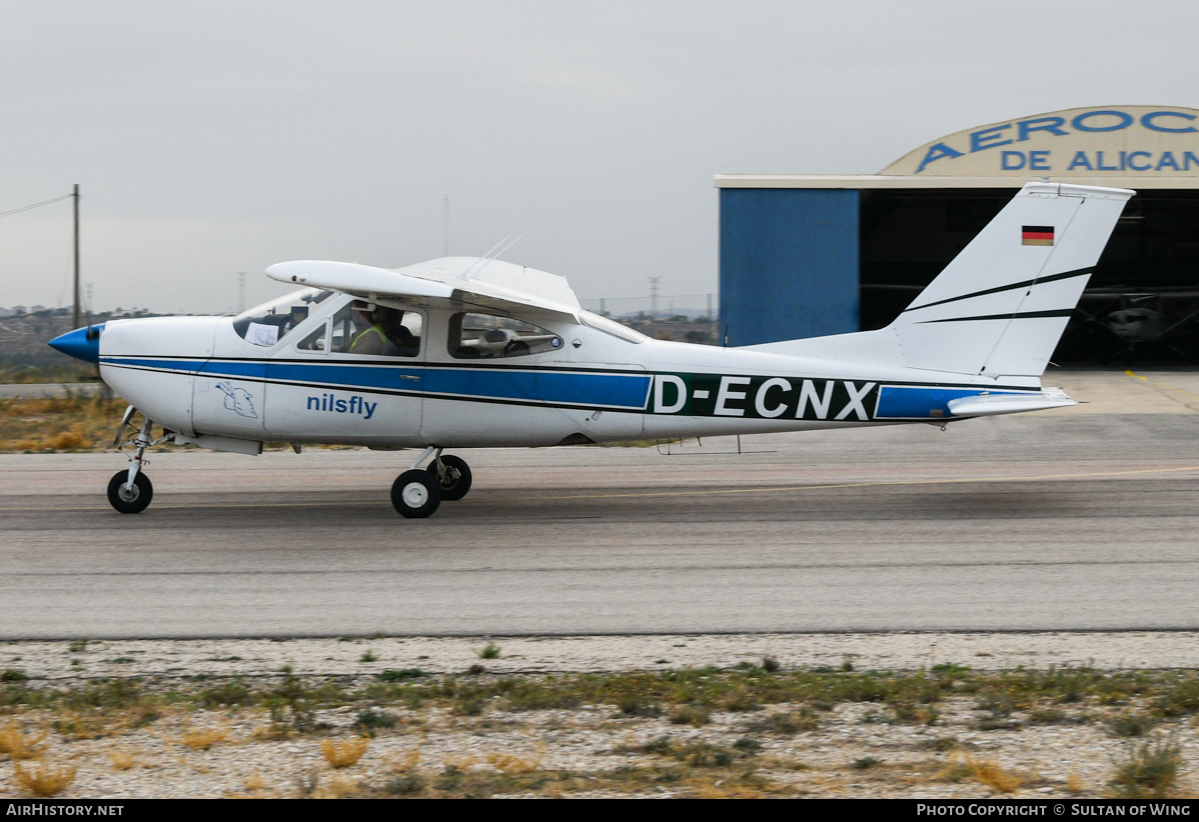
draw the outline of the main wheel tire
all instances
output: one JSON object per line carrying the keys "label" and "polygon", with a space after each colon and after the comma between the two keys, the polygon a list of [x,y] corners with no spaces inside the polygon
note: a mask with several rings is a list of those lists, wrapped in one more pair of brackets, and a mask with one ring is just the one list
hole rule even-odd
{"label": "main wheel tire", "polygon": [[405,518],[424,518],[433,514],[439,507],[441,496],[436,479],[424,470],[414,469],[405,472],[399,476],[393,484],[391,491],[392,503],[398,513]]}
{"label": "main wheel tire", "polygon": [[444,473],[439,472],[436,459],[426,470],[438,485],[441,499],[447,501],[459,500],[466,496],[472,484],[472,473],[467,463],[461,458],[451,455],[441,457],[441,462],[444,467]]}
{"label": "main wheel tire", "polygon": [[143,472],[137,473],[132,486],[126,488],[128,481],[128,470],[123,470],[116,473],[109,482],[107,492],[109,501],[113,508],[121,513],[130,514],[139,513],[149,506],[153,495],[153,486],[148,476]]}

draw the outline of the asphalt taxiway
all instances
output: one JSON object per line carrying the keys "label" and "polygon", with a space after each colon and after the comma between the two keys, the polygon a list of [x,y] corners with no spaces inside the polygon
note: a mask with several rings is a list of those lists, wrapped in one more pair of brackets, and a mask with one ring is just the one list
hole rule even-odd
{"label": "asphalt taxiway", "polygon": [[246,456],[177,451],[151,454],[155,501],[142,515],[117,515],[103,496],[108,477],[126,463],[118,454],[0,455],[0,639],[265,636],[698,633],[842,631],[1011,631],[1199,629],[1199,391],[1196,376],[1112,374],[1061,380],[1077,396],[1095,395],[1092,405],[1057,412],[962,422],[944,430],[924,425],[742,438],[722,438],[662,447],[463,451],[476,476],[471,494],[426,520],[403,520],[389,506],[388,487],[415,454],[320,449]]}

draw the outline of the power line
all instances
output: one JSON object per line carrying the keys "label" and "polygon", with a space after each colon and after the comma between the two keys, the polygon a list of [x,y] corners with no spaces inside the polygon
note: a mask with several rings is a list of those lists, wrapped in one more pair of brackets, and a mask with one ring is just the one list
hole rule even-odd
{"label": "power line", "polygon": [[56,202],[77,196],[72,193],[37,203],[21,207],[0,213],[0,217],[4,217],[50,204]]}

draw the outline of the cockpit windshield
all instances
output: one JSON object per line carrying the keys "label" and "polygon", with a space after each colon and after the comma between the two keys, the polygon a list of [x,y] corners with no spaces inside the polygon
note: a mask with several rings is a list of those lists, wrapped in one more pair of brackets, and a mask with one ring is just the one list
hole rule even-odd
{"label": "cockpit windshield", "polygon": [[283,339],[288,333],[307,319],[311,305],[320,303],[335,292],[308,288],[278,298],[250,309],[235,317],[233,323],[234,330],[249,343],[262,346],[273,346]]}

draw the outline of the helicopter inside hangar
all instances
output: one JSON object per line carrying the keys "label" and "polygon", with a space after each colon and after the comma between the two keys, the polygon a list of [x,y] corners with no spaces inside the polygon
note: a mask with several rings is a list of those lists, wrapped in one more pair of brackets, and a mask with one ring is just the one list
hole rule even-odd
{"label": "helicopter inside hangar", "polygon": [[1167,106],[1096,106],[1040,114],[968,129],[925,143],[874,175],[720,175],[715,180],[720,193],[721,322],[731,346],[762,343],[802,334],[813,336],[879,328],[889,323],[1007,202],[1015,188],[1036,179],[1132,188],[1139,192],[1128,204],[1052,360],[1057,363],[1199,363],[1199,109]]}

